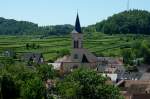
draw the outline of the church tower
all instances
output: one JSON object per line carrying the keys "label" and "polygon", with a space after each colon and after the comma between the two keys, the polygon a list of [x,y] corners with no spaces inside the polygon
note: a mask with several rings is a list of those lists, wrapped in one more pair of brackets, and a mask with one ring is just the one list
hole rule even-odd
{"label": "church tower", "polygon": [[71,34],[72,36],[72,48],[71,57],[71,61],[76,64],[79,63],[81,64],[79,65],[86,63],[86,64],[88,63],[92,63],[97,61],[97,57],[95,56],[87,50],[88,49],[83,48],[83,34],[81,29],[80,22],[78,14],[77,15],[75,25],[75,27]]}
{"label": "church tower", "polygon": [[80,22],[78,14],[77,15],[75,25],[75,27],[73,31],[72,32],[72,48],[75,49],[80,49],[84,46],[82,44],[83,36],[80,24]]}
{"label": "church tower", "polygon": [[72,36],[72,47],[71,60],[74,62],[81,62],[82,57],[83,55],[81,51],[83,48],[83,35],[80,24],[79,15],[77,14],[75,25],[75,27],[71,34]]}

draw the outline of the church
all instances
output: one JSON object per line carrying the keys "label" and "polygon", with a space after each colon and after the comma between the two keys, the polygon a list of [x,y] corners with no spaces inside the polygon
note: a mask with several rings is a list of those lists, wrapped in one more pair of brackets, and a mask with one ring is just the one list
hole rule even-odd
{"label": "church", "polygon": [[[105,71],[106,67],[109,70],[108,68],[110,64],[112,67],[112,62],[117,61],[113,58],[107,57],[96,57],[93,53],[89,52],[86,48],[83,47],[84,43],[83,45],[83,34],[80,24],[79,15],[77,14],[75,25],[75,27],[73,31],[71,33],[71,39],[72,37],[71,46],[71,55],[67,56],[65,56],[62,58],[55,61],[56,62],[51,65],[53,65],[55,69],[60,70],[64,73],[66,73],[72,71],[74,69],[78,68],[83,67],[91,69],[95,69],[101,72]],[[107,65],[102,66],[103,63],[107,63]],[[114,64],[115,66],[117,65],[115,64]],[[111,70],[113,70],[112,68]]]}
{"label": "church", "polygon": [[82,66],[83,67],[92,68],[92,69],[96,68],[98,64],[98,60],[96,56],[91,53],[86,49],[83,46],[83,34],[80,24],[80,22],[78,14],[77,15],[75,25],[75,27],[73,31],[71,33],[72,42],[71,43],[72,47],[71,45],[71,55],[67,57],[66,57],[60,61],[56,61],[60,63],[61,63],[61,70],[62,68],[64,72],[69,72],[73,70],[74,69],[78,68]]}

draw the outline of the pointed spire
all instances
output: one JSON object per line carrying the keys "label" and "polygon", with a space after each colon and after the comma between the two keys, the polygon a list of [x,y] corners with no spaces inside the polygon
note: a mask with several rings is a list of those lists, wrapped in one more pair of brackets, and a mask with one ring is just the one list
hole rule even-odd
{"label": "pointed spire", "polygon": [[75,29],[78,33],[82,33],[80,23],[79,17],[77,12],[76,22],[75,25]]}

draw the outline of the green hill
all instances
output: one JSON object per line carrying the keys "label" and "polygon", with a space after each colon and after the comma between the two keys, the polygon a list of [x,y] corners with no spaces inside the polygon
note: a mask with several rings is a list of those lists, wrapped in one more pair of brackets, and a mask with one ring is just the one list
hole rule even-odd
{"label": "green hill", "polygon": [[73,28],[73,26],[69,25],[65,24],[67,25],[63,25],[47,26],[39,27],[38,24],[32,23],[33,22],[21,21],[17,21],[13,19],[9,19],[1,18],[0,16],[0,35],[62,35],[70,33],[70,32]]}
{"label": "green hill", "polygon": [[150,12],[142,10],[129,10],[131,11],[126,11],[119,13],[107,18],[107,19],[97,23],[95,25],[87,26],[89,27],[85,28],[85,31],[92,32],[90,31],[103,32],[109,34],[125,34],[129,33],[136,34],[143,34],[150,35]]}
{"label": "green hill", "polygon": [[[143,34],[150,35],[150,12],[142,10],[129,10],[131,11],[126,11],[119,13],[107,18],[107,19],[97,23],[93,25],[87,26],[89,27],[85,27],[82,29],[86,32],[102,32],[108,34]],[[73,27],[73,26],[68,24],[62,25],[43,26],[37,26],[39,25],[31,22],[23,21],[18,21],[11,19],[0,18],[0,35],[47,35],[64,35],[68,34],[72,31]]]}
{"label": "green hill", "polygon": [[30,22],[24,21],[18,21],[11,19],[0,18],[0,34],[3,35],[17,35],[15,34],[19,35],[32,33],[36,33],[38,30],[38,25]]}

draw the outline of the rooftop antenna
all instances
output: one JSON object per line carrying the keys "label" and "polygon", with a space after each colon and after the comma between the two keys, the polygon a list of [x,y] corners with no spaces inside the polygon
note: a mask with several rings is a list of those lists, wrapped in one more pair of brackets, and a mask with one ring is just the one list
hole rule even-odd
{"label": "rooftop antenna", "polygon": [[131,1],[127,0],[127,11],[129,11],[130,2]]}

